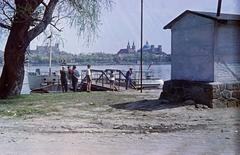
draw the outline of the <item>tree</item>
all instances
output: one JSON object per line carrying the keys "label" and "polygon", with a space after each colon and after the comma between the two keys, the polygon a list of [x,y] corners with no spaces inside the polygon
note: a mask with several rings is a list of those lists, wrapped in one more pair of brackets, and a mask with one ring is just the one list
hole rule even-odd
{"label": "tree", "polygon": [[95,33],[97,26],[100,21],[99,17],[103,8],[109,8],[111,5],[111,0],[0,0],[0,32],[4,31],[8,34],[7,42],[5,46],[4,55],[4,64],[0,80],[0,98],[5,98],[16,95],[20,94],[22,87],[24,76],[24,65],[26,50],[32,40],[34,39],[47,29],[50,26],[54,28],[59,31],[61,31],[61,29],[57,27],[60,25],[60,21],[65,19],[71,26],[75,26],[79,30],[79,34],[86,32],[91,32]]}

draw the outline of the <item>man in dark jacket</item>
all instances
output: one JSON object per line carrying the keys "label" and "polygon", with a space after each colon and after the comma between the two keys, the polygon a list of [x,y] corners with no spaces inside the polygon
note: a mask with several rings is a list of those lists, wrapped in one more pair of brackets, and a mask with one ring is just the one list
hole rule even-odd
{"label": "man in dark jacket", "polygon": [[78,79],[80,75],[78,71],[77,72],[76,67],[74,64],[72,71],[72,83],[73,91],[76,92],[77,90],[78,83]]}
{"label": "man in dark jacket", "polygon": [[66,72],[64,67],[63,66],[61,71],[60,69],[60,77],[62,89],[62,92],[67,92],[68,90],[67,76],[67,72]]}
{"label": "man in dark jacket", "polygon": [[126,91],[131,84],[132,79],[131,78],[132,72],[132,68],[129,68],[129,69],[126,74]]}

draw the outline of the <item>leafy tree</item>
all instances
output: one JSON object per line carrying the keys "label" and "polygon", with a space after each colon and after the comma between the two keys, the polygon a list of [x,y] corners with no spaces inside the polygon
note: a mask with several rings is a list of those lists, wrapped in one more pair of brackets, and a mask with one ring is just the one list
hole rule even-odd
{"label": "leafy tree", "polygon": [[5,31],[8,36],[7,41],[4,52],[4,64],[0,81],[0,98],[5,98],[16,95],[20,94],[22,87],[24,76],[24,62],[25,58],[26,50],[32,40],[34,39],[47,29],[50,26],[60,31],[59,25],[61,20],[64,19],[71,25],[69,26],[74,26],[79,29],[79,34],[86,32],[91,32],[95,33],[98,24],[100,20],[100,14],[103,8],[109,8],[111,4],[111,0],[0,0],[0,32]]}

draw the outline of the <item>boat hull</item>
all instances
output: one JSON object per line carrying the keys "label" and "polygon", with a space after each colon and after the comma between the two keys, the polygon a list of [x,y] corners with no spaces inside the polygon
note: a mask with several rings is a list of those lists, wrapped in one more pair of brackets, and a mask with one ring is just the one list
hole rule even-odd
{"label": "boat hull", "polygon": [[49,85],[53,85],[57,84],[61,85],[60,84],[59,76],[57,75],[41,75],[34,72],[29,72],[28,74],[28,78],[29,86],[30,90],[35,90],[40,89]]}

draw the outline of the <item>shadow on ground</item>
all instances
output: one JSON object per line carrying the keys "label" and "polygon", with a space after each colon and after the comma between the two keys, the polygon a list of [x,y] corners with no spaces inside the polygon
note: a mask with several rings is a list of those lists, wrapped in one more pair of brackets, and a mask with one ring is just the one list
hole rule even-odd
{"label": "shadow on ground", "polygon": [[110,106],[117,109],[133,110],[148,111],[161,110],[175,108],[183,106],[187,105],[186,104],[180,103],[170,103],[166,101],[158,100],[140,100],[142,101],[131,102],[123,103],[119,104],[111,105]]}

